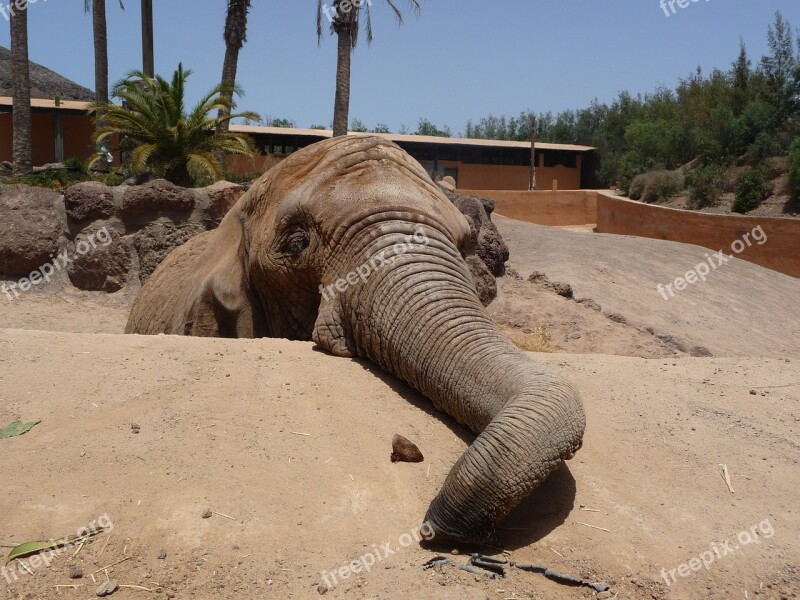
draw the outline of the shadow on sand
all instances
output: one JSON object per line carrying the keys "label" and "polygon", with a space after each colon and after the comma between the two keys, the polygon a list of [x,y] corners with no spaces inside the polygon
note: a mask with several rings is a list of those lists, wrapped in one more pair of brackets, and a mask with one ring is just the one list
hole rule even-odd
{"label": "shadow on sand", "polygon": [[[499,550],[515,550],[536,543],[562,524],[574,508],[576,492],[576,482],[566,463],[564,463],[510,513],[508,517],[497,526],[495,541],[489,546],[470,546],[450,541],[438,543],[434,540],[424,546],[429,549],[449,551],[456,547],[466,552],[482,552],[491,554]],[[412,405],[428,415],[441,421],[468,447],[476,436],[448,415],[436,409],[430,401],[408,385],[386,372],[370,361],[362,359],[351,359],[383,382]],[[327,351],[315,347],[319,352]]]}

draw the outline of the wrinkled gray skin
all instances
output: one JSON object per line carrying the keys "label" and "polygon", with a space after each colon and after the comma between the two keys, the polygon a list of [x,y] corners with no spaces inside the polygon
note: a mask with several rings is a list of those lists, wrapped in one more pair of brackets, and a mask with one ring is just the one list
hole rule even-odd
{"label": "wrinkled gray skin", "polygon": [[[379,137],[354,137],[330,139],[299,151],[262,176],[238,202],[216,230],[199,235],[171,253],[146,283],[133,306],[126,332],[239,337],[281,337],[313,341],[338,356],[367,358],[417,389],[442,410],[479,435],[453,468],[425,516],[438,537],[471,542],[487,541],[499,521],[581,445],[586,420],[577,390],[562,376],[543,367],[513,345],[496,329],[479,301],[464,256],[470,253],[468,221],[431,181],[419,164],[395,145]],[[367,278],[352,277],[345,290],[320,293],[319,286],[327,287],[367,264],[373,269]]]}

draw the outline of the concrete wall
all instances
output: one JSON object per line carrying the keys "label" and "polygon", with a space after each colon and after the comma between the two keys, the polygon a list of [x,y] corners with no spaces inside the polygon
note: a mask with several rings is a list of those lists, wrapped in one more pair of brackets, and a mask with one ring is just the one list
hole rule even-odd
{"label": "concrete wall", "polygon": [[760,245],[754,242],[744,248],[736,257],[800,278],[800,219],[709,214],[661,207],[636,202],[599,192],[597,196],[597,232],[636,236],[668,240],[699,245],[716,252],[722,250],[727,254],[734,254],[730,245],[760,226],[767,237],[767,241]]}
{"label": "concrete wall", "polygon": [[[527,191],[529,186],[530,168],[526,166],[494,165],[487,165],[458,163],[458,186],[465,189],[480,190],[512,190]],[[569,190],[579,190],[581,183],[580,179],[581,173],[579,159],[578,167],[573,169],[562,166],[550,167],[537,167],[536,171],[537,189],[544,190],[552,189],[553,181],[558,180],[558,189]]]}
{"label": "concrete wall", "polygon": [[270,155],[258,155],[250,159],[242,156],[232,155],[226,156],[225,163],[225,170],[241,178],[249,177],[255,174],[262,174],[286,158],[289,155],[268,154]]}
{"label": "concrete wall", "polygon": [[569,226],[595,224],[597,217],[597,195],[595,191],[579,190],[552,192],[554,191],[521,191],[464,189],[460,188],[456,191],[460,194],[492,198],[495,202],[495,211],[503,216],[532,223],[554,226]]}
{"label": "concrete wall", "polygon": [[[466,164],[461,162],[439,160],[439,167],[442,171],[446,168],[458,169],[458,185],[462,188],[482,191],[485,196],[487,190],[512,190],[527,191],[529,183],[530,169],[525,166]],[[554,179],[558,181],[558,188],[564,190],[578,190],[580,186],[580,159],[577,168],[573,169],[561,166],[553,167],[537,167],[537,188],[542,189],[552,189]],[[238,157],[229,157],[226,162],[226,169],[240,177],[244,177],[252,173],[262,173],[285,157],[285,155],[270,154],[257,156],[252,161]]]}

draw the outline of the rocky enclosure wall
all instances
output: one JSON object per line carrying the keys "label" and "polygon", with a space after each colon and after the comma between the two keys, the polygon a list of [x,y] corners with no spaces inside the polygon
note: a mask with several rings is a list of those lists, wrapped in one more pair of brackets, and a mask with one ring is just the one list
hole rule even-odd
{"label": "rocky enclosure wall", "polygon": [[17,291],[27,291],[29,279],[35,285],[64,282],[66,276],[74,286],[84,290],[115,292],[127,286],[137,287],[145,281],[169,252],[196,234],[216,227],[245,189],[238,185],[222,181],[206,188],[192,189],[181,188],[163,180],[156,180],[142,185],[110,187],[94,182],[79,183],[69,188],[63,196],[49,189],[20,185],[0,186],[0,275],[7,276],[6,291],[10,288],[15,298]]}
{"label": "rocky enclosure wall", "polygon": [[[134,291],[145,282],[169,252],[199,233],[216,228],[223,217],[245,191],[242,186],[226,182],[219,182],[206,188],[192,189],[178,187],[164,180],[156,180],[140,185],[107,186],[96,182],[85,182],[69,187],[63,196],[49,189],[19,185],[0,186],[0,291],[12,301],[31,289],[64,285],[68,279],[78,289],[113,293],[126,288]],[[454,195],[447,192],[451,200],[470,219],[473,235],[472,248],[466,257],[481,301],[486,305],[497,295],[495,276],[503,273],[509,251],[490,219],[493,204],[491,200]]]}

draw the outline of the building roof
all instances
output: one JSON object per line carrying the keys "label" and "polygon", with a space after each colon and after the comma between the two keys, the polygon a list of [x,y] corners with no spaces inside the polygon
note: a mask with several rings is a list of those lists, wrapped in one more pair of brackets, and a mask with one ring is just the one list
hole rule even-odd
{"label": "building roof", "polygon": [[[495,140],[468,138],[454,138],[401,134],[377,134],[349,132],[349,136],[366,135],[376,135],[400,144],[411,143],[492,147],[497,148],[525,148],[530,149],[530,142],[524,142],[504,140]],[[332,130],[305,129],[232,124],[230,130],[234,132],[247,133],[253,135],[273,135],[324,138],[329,138],[333,136]],[[541,142],[537,142],[536,147],[542,150],[556,150],[578,152],[586,152],[596,149],[588,146],[569,144],[560,144]]]}
{"label": "building roof", "polygon": [[[55,100],[31,98],[31,107],[35,109],[57,109],[67,111],[73,111],[86,112],[92,104],[89,102],[65,100],[61,100],[59,105],[56,106]],[[0,107],[13,107],[13,98],[9,96],[0,96]]]}
{"label": "building roof", "polygon": [[[85,101],[94,101],[94,91],[80,85],[37,63],[29,61],[31,85],[31,98],[53,99],[58,95],[62,100]],[[4,97],[13,95],[11,60],[11,51],[7,48],[0,46],[0,96]]]}

